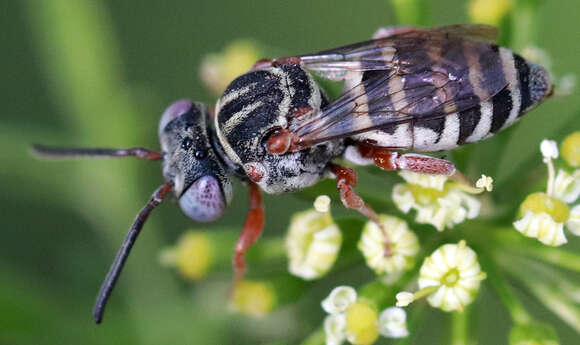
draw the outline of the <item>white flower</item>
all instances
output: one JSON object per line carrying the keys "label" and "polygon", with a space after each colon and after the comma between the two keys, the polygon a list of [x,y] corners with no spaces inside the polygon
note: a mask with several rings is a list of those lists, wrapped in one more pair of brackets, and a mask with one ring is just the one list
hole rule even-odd
{"label": "white flower", "polygon": [[341,313],[345,311],[349,306],[355,302],[357,298],[357,294],[355,289],[349,286],[338,286],[332,290],[328,297],[322,301],[321,306],[327,313],[332,314]]}
{"label": "white flower", "polygon": [[576,206],[571,209],[566,203],[557,198],[548,195],[544,193],[535,193],[528,195],[520,207],[520,213],[524,216],[513,223],[514,227],[521,233],[527,237],[532,237],[536,238],[544,244],[552,246],[559,246],[565,244],[567,241],[564,231],[564,226],[575,235],[580,235],[580,207]]}
{"label": "white flower", "polygon": [[417,211],[416,222],[431,224],[436,227],[438,231],[443,231],[445,227],[452,227],[456,224],[463,222],[466,219],[473,219],[478,215],[482,204],[475,198],[463,191],[455,184],[451,183],[445,184],[447,177],[440,175],[430,175],[420,174],[406,171],[399,174],[409,183],[395,185],[393,189],[392,196],[394,202],[401,211],[408,213],[412,208]]}
{"label": "white flower", "polygon": [[286,239],[286,247],[289,260],[289,270],[292,274],[307,280],[319,278],[328,272],[336,260],[342,243],[342,234],[332,219],[329,213],[321,213],[314,210],[308,210],[296,214],[293,216]]}
{"label": "white flower", "polygon": [[324,321],[324,329],[326,336],[326,345],[339,345],[343,343],[346,338],[346,318],[343,312],[338,314],[332,314],[327,316]]}
{"label": "white flower", "polygon": [[414,301],[414,294],[410,292],[404,291],[396,294],[396,306],[399,307],[405,307],[407,306]]}
{"label": "white flower", "polygon": [[[479,289],[481,280],[485,279],[486,275],[482,272],[478,262],[476,253],[470,248],[466,246],[465,241],[461,241],[457,244],[446,244],[440,247],[425,259],[421,268],[418,282],[420,290],[412,296],[412,300],[427,296],[428,303],[432,306],[447,311],[460,311],[473,301]],[[400,298],[397,294],[397,303],[410,300],[410,296],[406,295]]]}
{"label": "white flower", "polygon": [[566,203],[571,203],[577,200],[580,195],[580,169],[575,171],[571,174],[570,174],[560,168],[554,181],[554,187],[552,196],[557,198],[561,200]]}
{"label": "white flower", "polygon": [[549,214],[544,212],[536,214],[531,211],[527,211],[522,218],[514,222],[513,224],[516,229],[525,236],[536,238],[543,243],[550,246],[559,246],[568,243],[563,229],[563,223],[555,221]]}
{"label": "white flower", "polygon": [[426,188],[436,189],[437,190],[442,191],[447,180],[447,176],[443,175],[431,174],[423,174],[414,172],[407,170],[400,170],[399,174],[406,182],[420,186]]}
{"label": "white flower", "polygon": [[547,160],[555,159],[557,158],[559,153],[557,143],[554,141],[545,139],[541,141],[540,149],[546,163]]}
{"label": "white flower", "polygon": [[394,274],[412,267],[414,260],[414,256],[419,252],[419,246],[417,237],[408,227],[406,222],[398,218],[385,215],[379,215],[379,218],[384,228],[389,239],[389,247],[387,252],[385,233],[376,223],[370,221],[365,224],[358,247],[362,252],[365,258],[367,265],[375,271],[378,275],[385,273]]}
{"label": "white flower", "polygon": [[[528,195],[520,207],[521,218],[513,223],[514,227],[525,236],[537,238],[541,242],[550,246],[558,246],[568,243],[564,231],[564,225],[573,235],[580,235],[580,204],[570,209],[567,203],[575,202],[580,195],[580,170],[576,170],[571,174],[561,169],[555,174],[552,159],[558,157],[558,149],[555,142],[550,140],[543,140],[540,146],[548,170],[547,193],[538,192]],[[568,160],[573,156],[575,143],[580,136],[575,133],[564,140],[562,147],[564,157]]]}
{"label": "white flower", "polygon": [[409,334],[407,327],[406,320],[406,313],[404,309],[397,307],[390,307],[381,312],[379,316],[379,333],[384,336],[390,338],[400,338],[407,337]]}

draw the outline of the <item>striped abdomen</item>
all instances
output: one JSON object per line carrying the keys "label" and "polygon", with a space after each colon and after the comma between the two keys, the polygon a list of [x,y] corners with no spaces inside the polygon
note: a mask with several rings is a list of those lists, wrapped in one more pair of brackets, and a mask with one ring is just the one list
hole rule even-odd
{"label": "striped abdomen", "polygon": [[[469,102],[476,104],[460,111],[437,117],[417,116],[414,122],[391,126],[362,135],[356,139],[372,141],[379,146],[402,148],[425,152],[452,149],[460,145],[487,139],[497,132],[511,125],[522,115],[542,102],[551,92],[552,88],[548,72],[542,67],[527,61],[510,50],[490,44],[484,56],[469,56],[469,51],[463,52],[466,60],[465,66],[469,66],[469,81],[465,86],[472,88],[477,99]],[[499,82],[508,84],[491,97],[486,97],[486,86]],[[500,78],[491,82],[485,78]],[[446,53],[442,51],[442,59]]]}

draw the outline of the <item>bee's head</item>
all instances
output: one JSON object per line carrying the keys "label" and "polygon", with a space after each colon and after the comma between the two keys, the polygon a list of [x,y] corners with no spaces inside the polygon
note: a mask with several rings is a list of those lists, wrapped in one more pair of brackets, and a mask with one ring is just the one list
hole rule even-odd
{"label": "bee's head", "polygon": [[164,154],[163,169],[164,178],[173,184],[175,193],[179,200],[179,205],[185,214],[196,221],[205,222],[214,221],[221,216],[232,197],[232,185],[225,166],[214,146],[214,132],[208,127],[209,115],[208,108],[203,104],[186,100],[178,100],[170,105],[164,112],[159,123],[159,134],[161,146]]}

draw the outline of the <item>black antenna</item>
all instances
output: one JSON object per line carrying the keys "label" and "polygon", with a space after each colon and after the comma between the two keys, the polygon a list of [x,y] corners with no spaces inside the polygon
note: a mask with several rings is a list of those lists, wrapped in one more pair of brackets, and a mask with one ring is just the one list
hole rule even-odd
{"label": "black antenna", "polygon": [[101,323],[107,302],[119,277],[130,252],[144,224],[152,210],[161,203],[167,194],[172,188],[171,184],[167,183],[159,187],[153,194],[151,199],[139,213],[130,228],[117,254],[113,263],[102,284],[94,307],[93,314],[94,320],[97,324]]}
{"label": "black antenna", "polygon": [[159,160],[163,159],[163,154],[159,152],[153,151],[145,148],[139,147],[123,149],[105,148],[69,148],[53,147],[41,145],[32,145],[31,150],[34,155],[40,158],[58,159],[59,158],[105,158],[128,157],[134,157],[146,160]]}

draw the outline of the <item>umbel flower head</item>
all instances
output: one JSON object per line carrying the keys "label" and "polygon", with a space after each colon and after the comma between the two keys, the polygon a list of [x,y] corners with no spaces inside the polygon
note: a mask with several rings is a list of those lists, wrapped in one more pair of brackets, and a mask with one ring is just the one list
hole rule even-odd
{"label": "umbel flower head", "polygon": [[427,296],[427,300],[431,306],[447,311],[461,311],[473,301],[479,290],[481,281],[486,278],[486,274],[482,272],[475,253],[463,240],[456,244],[446,244],[437,249],[428,257],[424,261],[419,274],[418,284],[420,289],[417,293],[403,292],[397,293],[397,306],[403,307],[420,298]]}
{"label": "umbel flower head", "polygon": [[471,20],[476,23],[483,23],[498,26],[503,18],[509,11],[512,6],[512,0],[470,0],[468,7],[468,13]]}
{"label": "umbel flower head", "polygon": [[266,315],[276,306],[276,296],[274,288],[267,283],[258,281],[241,281],[236,284],[234,288],[230,306],[231,310],[238,313],[258,318],[264,317]]}
{"label": "umbel flower head", "polygon": [[216,95],[220,95],[231,81],[240,75],[247,72],[260,57],[261,53],[256,43],[250,40],[235,40],[227,45],[221,53],[211,54],[206,55],[201,65],[201,79],[210,90]]}
{"label": "umbel flower head", "polygon": [[473,219],[479,214],[481,203],[468,193],[479,193],[485,190],[492,190],[492,179],[484,175],[478,182],[476,188],[449,181],[445,175],[433,175],[423,174],[407,171],[402,171],[398,174],[405,179],[407,183],[394,185],[392,195],[393,201],[401,211],[407,213],[412,209],[417,211],[416,222],[431,224],[439,231],[443,231],[445,227],[451,227],[468,219]]}
{"label": "umbel flower head", "polygon": [[328,297],[322,302],[322,306],[325,311],[330,314],[325,318],[324,325],[327,345],[340,345],[346,340],[352,344],[359,345],[369,345],[374,343],[380,335],[391,338],[397,338],[406,337],[408,334],[406,323],[406,315],[405,311],[399,308],[387,308],[379,314],[374,304],[370,301],[363,298],[357,298],[356,292],[352,287],[346,286],[340,286],[333,289]]}
{"label": "umbel flower head", "polygon": [[180,275],[187,280],[199,280],[205,278],[211,267],[213,261],[214,251],[213,245],[209,237],[205,232],[197,231],[188,231],[180,236],[175,247],[164,249],[161,253],[160,260],[163,265],[172,267],[176,267]]}
{"label": "umbel flower head", "polygon": [[571,208],[567,205],[576,201],[580,194],[580,169],[570,174],[561,168],[555,177],[552,160],[560,156],[555,141],[543,140],[540,146],[544,161],[548,168],[547,193],[539,192],[528,195],[520,207],[520,214],[521,218],[513,223],[514,227],[526,237],[532,237],[549,246],[559,246],[565,244],[567,240],[564,231],[565,225],[572,234],[580,235],[580,204]]}
{"label": "umbel flower head", "polygon": [[562,155],[566,161],[570,166],[575,168],[580,167],[580,131],[576,131],[565,138],[562,143],[561,149]]}
{"label": "umbel flower head", "polygon": [[[367,222],[363,230],[358,246],[365,258],[366,264],[379,275],[384,274],[395,274],[406,270],[412,267],[414,263],[414,258],[419,250],[419,245],[417,237],[408,227],[406,222],[396,217],[385,215],[379,215],[379,219],[386,233],[375,223],[371,221]],[[386,237],[390,240],[387,242]]]}
{"label": "umbel flower head", "polygon": [[290,273],[307,280],[318,279],[328,272],[336,260],[342,243],[342,234],[334,222],[330,214],[329,209],[330,199],[326,196],[321,196],[315,200],[315,205],[320,211],[314,209],[308,210],[295,214],[292,218],[286,240],[286,246],[289,263],[289,269]]}

